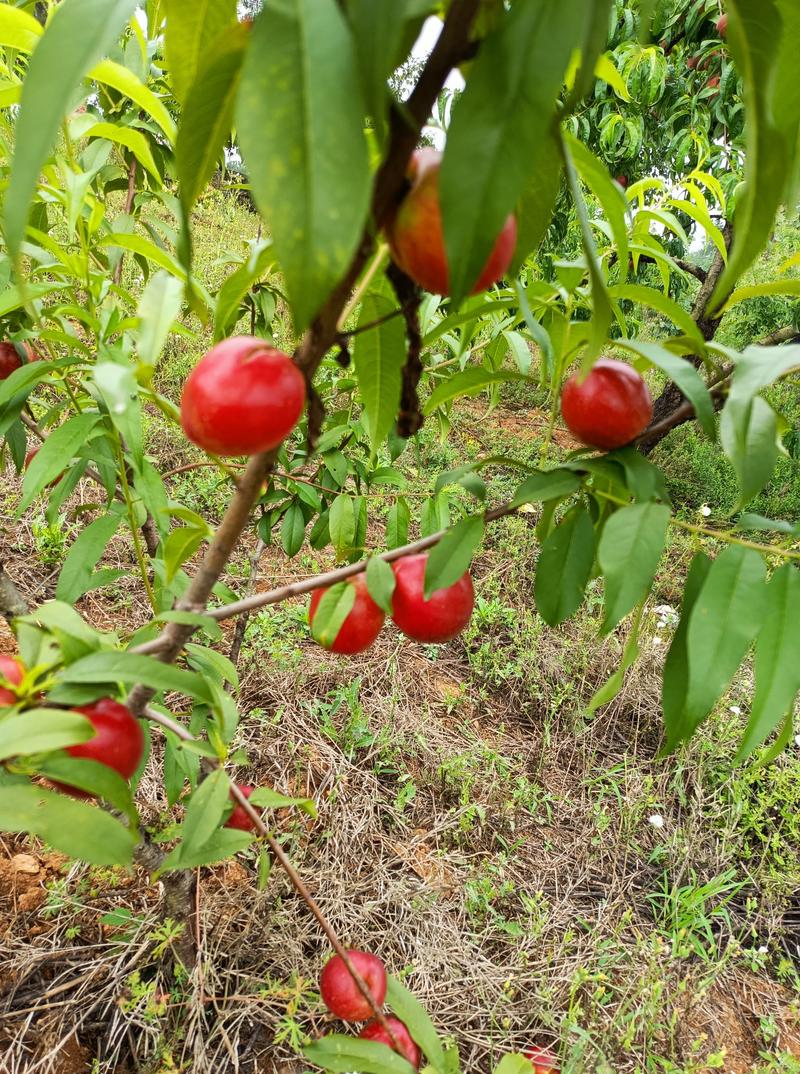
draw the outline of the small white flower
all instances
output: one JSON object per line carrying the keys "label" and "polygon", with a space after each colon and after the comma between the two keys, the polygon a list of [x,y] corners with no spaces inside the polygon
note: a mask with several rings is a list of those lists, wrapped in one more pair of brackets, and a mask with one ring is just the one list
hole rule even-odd
{"label": "small white flower", "polygon": [[766,946],[760,946],[757,953],[762,955],[767,953],[768,951],[768,947]]}
{"label": "small white flower", "polygon": [[654,814],[648,817],[648,823],[652,826],[657,829],[663,828],[664,824],[664,817],[658,814]]}
{"label": "small white flower", "polygon": [[800,735],[796,735],[794,739],[795,745],[800,748]]}
{"label": "small white flower", "polygon": [[671,605],[663,604],[655,607],[654,611],[656,615],[665,618],[669,618],[670,616],[675,614],[674,610]]}
{"label": "small white flower", "polygon": [[729,711],[733,714],[737,716],[741,715],[742,711],[740,707],[736,705],[729,706]]}
{"label": "small white flower", "polygon": [[652,640],[652,645],[655,647],[659,646],[664,643],[663,642],[661,638],[656,636],[654,636]]}
{"label": "small white flower", "polygon": [[707,504],[703,504],[699,510],[699,512],[703,517],[707,518],[712,514],[712,510]]}

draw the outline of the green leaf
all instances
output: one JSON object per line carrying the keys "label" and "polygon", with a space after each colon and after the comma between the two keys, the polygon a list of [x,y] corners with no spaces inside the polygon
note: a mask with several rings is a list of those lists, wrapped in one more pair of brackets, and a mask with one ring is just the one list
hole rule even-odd
{"label": "green leaf", "polygon": [[230,781],[224,769],[217,769],[207,776],[192,795],[187,808],[184,822],[180,830],[181,841],[178,848],[180,861],[184,862],[191,854],[210,840],[220,827],[225,809],[229,802],[230,790]]}
{"label": "green leaf", "polygon": [[237,102],[237,127],[254,198],[270,229],[287,283],[297,332],[304,329],[343,275],[358,245],[368,212],[371,181],[366,142],[363,131],[364,108],[352,40],[347,23],[335,0],[267,0],[253,27]]}
{"label": "green leaf", "polygon": [[207,841],[201,844],[193,843],[189,846],[181,844],[172,851],[163,864],[160,871],[182,870],[212,864],[227,859],[248,848],[254,841],[254,835],[240,830],[218,828]]}
{"label": "green leaf", "polygon": [[789,563],[775,571],[767,587],[767,614],[756,644],[755,657],[755,673],[756,687],[749,721],[736,761],[742,761],[761,745],[791,710],[800,687],[800,572]]}
{"label": "green leaf", "polygon": [[639,634],[644,604],[643,602],[638,608],[632,622],[630,631],[623,650],[622,659],[619,666],[602,687],[595,692],[587,707],[587,715],[591,716],[600,708],[606,705],[616,698],[624,685],[625,675],[635,663],[640,653]]}
{"label": "green leaf", "polygon": [[509,213],[513,211],[531,176],[543,165],[553,171],[547,136],[556,122],[556,104],[574,46],[574,31],[584,17],[584,0],[542,0],[535,4],[515,4],[483,42],[464,91],[454,109],[442,165],[440,181],[443,223],[449,268],[449,287],[455,303],[465,296],[477,280]]}
{"label": "green leaf", "polygon": [[439,542],[430,550],[426,564],[424,584],[424,599],[428,600],[436,591],[447,588],[455,583],[468,571],[476,550],[483,538],[484,526],[484,516],[480,514],[465,517],[449,530]]}
{"label": "green leaf", "polygon": [[[375,328],[361,333],[355,337],[353,349],[353,364],[366,414],[368,430],[373,456],[384,442],[396,419],[401,397],[402,370],[406,360],[405,324],[402,317],[396,316]],[[358,324],[360,329],[397,310],[397,302],[384,293],[369,292],[363,301]]]}
{"label": "green leaf", "polygon": [[93,805],[31,785],[0,785],[0,830],[34,834],[56,849],[72,857],[99,865],[127,865],[131,864],[136,837],[111,815]]}
{"label": "green leaf", "polygon": [[768,608],[767,589],[765,585],[766,570],[763,558],[753,550],[732,545],[724,550],[713,563],[700,593],[692,610],[686,639],[688,659],[688,685],[685,712],[678,738],[687,738],[708,715],[729,684],[750,646],[760,631]]}
{"label": "green leaf", "polygon": [[32,460],[25,473],[22,495],[18,511],[19,516],[27,509],[39,492],[63,473],[83,445],[87,443],[96,432],[96,428],[103,418],[97,411],[74,415],[48,435],[37,454]]}
{"label": "green leaf", "polygon": [[578,491],[581,486],[581,479],[569,470],[555,469],[550,471],[537,472],[528,477],[517,489],[512,501],[512,506],[516,507],[528,503],[542,502],[553,499],[563,499]]}
{"label": "green leaf", "polygon": [[386,548],[392,549],[404,546],[408,541],[410,518],[410,510],[407,500],[399,496],[388,512],[386,527]]}
{"label": "green leaf", "polygon": [[281,794],[271,788],[262,786],[255,789],[249,797],[251,804],[260,808],[276,809],[281,808],[298,807],[304,812],[313,817],[317,817],[317,810],[313,799],[289,797]]}
{"label": "green leaf", "polygon": [[312,638],[325,648],[331,648],[344,622],[352,610],[356,596],[355,587],[350,583],[345,581],[334,584],[325,591],[315,611],[311,627]]}
{"label": "green leaf", "polygon": [[176,126],[169,112],[163,103],[131,70],[119,63],[107,59],[102,61],[89,72],[89,78],[118,90],[137,104],[155,120],[170,143],[174,144],[176,133]]}
{"label": "green leaf", "polygon": [[591,329],[587,346],[582,359],[582,372],[587,373],[600,353],[607,340],[613,314],[611,300],[607,289],[606,280],[601,269],[595,241],[588,215],[586,204],[578,180],[575,163],[568,143],[562,133],[560,143],[568,185],[579,223],[583,249],[591,286],[592,310]]}
{"label": "green leaf", "polygon": [[43,32],[41,25],[31,14],[10,4],[3,4],[0,8],[0,45],[27,53],[32,52],[38,43]]}
{"label": "green leaf", "polygon": [[127,815],[135,822],[137,816],[130,787],[127,781],[108,765],[93,760],[66,755],[50,757],[37,766],[38,773],[45,777],[80,789],[95,797],[102,798]]}
{"label": "green leaf", "polygon": [[270,242],[253,243],[247,262],[230,274],[220,288],[217,296],[214,317],[214,341],[218,341],[226,336],[240,316],[241,304],[243,298],[254,284],[261,280],[267,270],[274,263],[274,254]]}
{"label": "green leaf", "polygon": [[392,599],[396,583],[396,578],[391,565],[384,560],[373,556],[368,560],[365,575],[368,592],[377,605],[388,615],[393,615]]}
{"label": "green leaf", "polygon": [[743,80],[746,111],[745,188],[737,202],[735,217],[735,238],[729,261],[712,295],[708,313],[713,314],[728,295],[739,277],[755,259],[769,238],[777,211],[786,194],[795,170],[800,126],[800,94],[797,81],[797,42],[800,38],[800,6],[793,0],[729,0],[727,7],[729,15],[728,44],[734,64]]}
{"label": "green leaf", "polygon": [[338,557],[343,558],[352,551],[355,539],[356,523],[352,498],[347,495],[341,494],[334,499],[329,511],[329,526],[330,538]]}
{"label": "green leaf", "polygon": [[553,220],[553,213],[562,177],[563,163],[558,143],[552,132],[548,131],[543,137],[538,150],[538,165],[528,176],[517,206],[517,243],[510,269],[511,274],[516,275],[528,256],[536,252]]}
{"label": "green leaf", "polygon": [[172,86],[178,101],[184,104],[194,82],[205,66],[208,56],[220,35],[231,26],[235,31],[236,9],[236,0],[203,0],[199,3],[188,0],[163,0],[167,18],[165,41],[167,62]]}
{"label": "green leaf", "polygon": [[663,552],[670,515],[669,507],[653,503],[627,505],[616,512],[605,522],[598,547],[598,562],[605,579],[605,615],[602,631],[606,634],[641,601],[650,588],[659,561]]}
{"label": "green leaf", "polygon": [[709,391],[697,370],[689,362],[657,344],[640,342],[637,340],[622,339],[615,341],[619,345],[641,356],[665,373],[678,387],[693,406],[698,420],[704,431],[712,439],[715,435],[714,407]]}
{"label": "green leaf", "polygon": [[623,467],[628,488],[634,499],[641,502],[657,499],[669,503],[669,496],[663,472],[646,458],[634,447],[625,447],[607,454],[606,459],[611,462],[619,462]]}
{"label": "green leaf", "polygon": [[730,399],[723,411],[720,423],[720,444],[735,468],[740,488],[740,495],[736,510],[740,509],[754,499],[773,475],[779,454],[778,419],[775,412],[766,401],[759,396],[755,396],[749,403],[740,404],[736,399]]}
{"label": "green leaf", "polygon": [[482,367],[471,367],[446,379],[437,385],[423,407],[423,411],[427,416],[439,407],[457,397],[474,395],[491,385],[512,381],[518,381],[527,379],[517,371],[495,371]]}
{"label": "green leaf", "polygon": [[542,544],[535,577],[535,596],[538,612],[549,626],[557,626],[575,613],[583,601],[585,588],[591,575],[595,554],[595,536],[590,514],[580,503],[570,510]]}
{"label": "green leaf", "polygon": [[533,1067],[532,1063],[523,1055],[516,1053],[511,1053],[503,1056],[494,1071],[494,1074],[531,1074]]}
{"label": "green leaf", "polygon": [[432,14],[435,4],[432,0],[346,0],[346,7],[355,43],[367,111],[376,122],[379,132],[390,98],[388,87],[388,78],[404,58],[403,48],[405,34],[410,21],[413,30],[425,15]]}
{"label": "green leaf", "polygon": [[89,127],[84,133],[84,137],[102,139],[120,144],[131,151],[142,166],[160,182],[161,176],[152,154],[149,143],[141,131],[108,122],[98,122]]}
{"label": "green leaf", "polygon": [[324,1069],[341,1074],[415,1074],[415,1069],[409,1062],[383,1043],[365,1040],[348,1035],[329,1033],[305,1046],[303,1053],[309,1061]]}
{"label": "green leaf", "polygon": [[759,756],[756,763],[756,768],[761,768],[771,764],[781,755],[791,742],[794,725],[794,711],[789,711],[786,715],[781,729],[774,743]]}
{"label": "green leaf", "polygon": [[29,710],[0,720],[0,760],[15,756],[25,756],[49,751],[84,742],[94,737],[94,729],[86,717],[78,713],[41,708]]}
{"label": "green leaf", "polygon": [[431,1067],[438,1072],[445,1072],[447,1068],[447,1059],[439,1036],[428,1014],[417,998],[396,978],[390,975],[387,978],[387,992],[386,1001],[396,1015],[407,1027],[412,1037],[422,1050]]}
{"label": "green leaf", "polygon": [[607,53],[598,58],[595,67],[595,73],[596,77],[611,86],[617,96],[628,103],[632,100],[625,81],[613,62],[613,54]]}
{"label": "green leaf", "polygon": [[183,289],[181,281],[161,269],[149,281],[138,303],[137,312],[139,323],[136,335],[138,356],[140,361],[150,366],[155,365],[172,330],[173,323],[180,314],[183,298]]}
{"label": "green leaf", "polygon": [[66,603],[74,603],[85,593],[93,587],[93,571],[118,528],[123,516],[123,511],[112,509],[106,514],[94,520],[77,538],[68,552],[60,573],[56,590],[56,598]]}
{"label": "green leaf", "polygon": [[[171,691],[203,701],[210,701],[209,691],[202,677],[179,668],[168,665],[148,656],[125,652],[115,651],[94,653],[71,664],[59,674],[59,682],[66,684],[100,684],[121,683],[132,685],[142,682],[159,691]],[[58,685],[50,694],[52,700],[58,700]]]}
{"label": "green leaf", "polygon": [[720,311],[720,317],[740,302],[757,297],[780,295],[800,296],[800,279],[787,279],[751,285],[736,289]]}
{"label": "green leaf", "polygon": [[210,616],[198,613],[171,610],[154,617],[154,622],[175,622],[192,626],[207,633],[214,641],[222,638],[222,632],[218,622]]}
{"label": "green leaf", "polygon": [[10,254],[17,258],[24,238],[28,212],[41,168],[54,141],[67,103],[75,86],[115,43],[124,25],[132,15],[136,5],[135,0],[63,0],[53,11],[45,31],[31,56],[23,86],[19,115],[15,127],[15,144],[10,177],[4,205],[5,237]]}
{"label": "green leaf", "polygon": [[163,556],[166,585],[172,582],[180,568],[195,554],[209,535],[206,529],[191,527],[178,527],[169,533],[163,547]]}
{"label": "green leaf", "polygon": [[685,711],[689,674],[687,643],[688,631],[691,615],[711,567],[711,561],[704,553],[698,553],[692,561],[686,580],[681,608],[681,616],[665,661],[662,688],[662,704],[666,735],[665,751],[670,752],[683,737],[687,737],[692,732],[686,727]]}
{"label": "green leaf", "polygon": [[[622,284],[609,287],[609,293],[612,299],[617,300],[625,299],[658,311],[668,318],[683,331],[701,354],[705,353],[705,341],[696,323],[687,311],[662,291],[652,287],[636,284]],[[683,364],[694,371],[694,367],[685,362]]]}
{"label": "green leaf", "polygon": [[[624,275],[627,274],[629,251],[628,239],[627,202],[625,196],[617,184],[613,182],[606,167],[587,147],[569,134],[565,133],[576,169],[581,178],[598,200],[605,213],[613,235],[619,265]],[[687,313],[686,318],[702,343],[702,339],[696,326]],[[680,307],[674,304],[681,313]]]}
{"label": "green leaf", "polygon": [[214,42],[188,92],[184,105],[176,146],[175,159],[184,210],[188,214],[214,172],[232,128],[235,103],[248,33],[245,24],[231,29]]}
{"label": "green leaf", "polygon": [[[292,502],[284,515],[281,524],[281,541],[282,547],[287,556],[291,557],[297,554],[302,546],[305,535],[305,518],[299,502]],[[352,506],[349,511],[352,517]]]}

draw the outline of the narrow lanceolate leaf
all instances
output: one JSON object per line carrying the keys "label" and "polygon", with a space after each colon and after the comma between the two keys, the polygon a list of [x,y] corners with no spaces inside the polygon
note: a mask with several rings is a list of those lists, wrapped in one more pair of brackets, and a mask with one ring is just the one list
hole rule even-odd
{"label": "narrow lanceolate leaf", "polygon": [[138,357],[144,364],[154,366],[172,329],[173,323],[180,313],[183,299],[183,288],[179,280],[162,269],[158,271],[150,280],[141,296],[137,309],[139,324],[136,334]]}
{"label": "narrow lanceolate leaf", "polygon": [[316,608],[311,626],[312,636],[323,647],[329,648],[334,642],[344,622],[354,605],[356,593],[353,585],[345,581],[337,583],[327,589]]}
{"label": "narrow lanceolate leaf", "polygon": [[[374,455],[386,438],[397,416],[402,386],[402,370],[406,359],[405,328],[402,317],[396,316],[373,329],[367,330],[356,336],[353,351],[353,364],[366,414],[371,446]],[[367,295],[363,301],[359,321],[360,328],[371,324],[397,310],[397,302],[386,293],[375,292]]]}
{"label": "narrow lanceolate leaf", "polygon": [[7,245],[12,256],[18,255],[25,233],[29,207],[41,168],[54,141],[68,100],[75,86],[114,43],[136,7],[136,0],[64,0],[55,9],[46,30],[31,56],[23,87],[19,116],[15,128],[15,145],[10,178],[4,205],[4,225]]}
{"label": "narrow lanceolate leaf", "polygon": [[474,395],[491,385],[499,384],[505,382],[522,380],[526,378],[520,373],[511,371],[493,371],[483,367],[474,367],[451,376],[438,384],[426,402],[423,409],[426,415],[431,413],[440,406],[457,397]]}
{"label": "narrow lanceolate leaf", "polygon": [[688,684],[683,737],[687,737],[708,715],[729,684],[749,648],[761,630],[768,608],[767,589],[765,585],[766,568],[763,558],[754,550],[731,545],[714,561],[692,611],[687,634]]}
{"label": "narrow lanceolate leaf", "polygon": [[735,237],[730,259],[712,297],[709,312],[713,312],[725,299],[740,276],[754,260],[765,244],[772,230],[776,212],[787,192],[796,166],[800,125],[800,86],[797,79],[797,43],[800,39],[800,7],[795,0],[728,0],[727,9],[729,14],[728,43],[734,63],[743,80],[746,115],[745,188],[737,203]]}
{"label": "narrow lanceolate leaf", "polygon": [[38,21],[31,14],[7,3],[0,6],[0,45],[28,53],[32,51],[38,43],[43,31]]}
{"label": "narrow lanceolate leaf", "polygon": [[130,865],[137,838],[116,819],[95,805],[74,800],[60,793],[55,793],[38,786],[16,784],[0,787],[0,830],[31,833],[38,836],[53,847],[73,857],[98,865]]}
{"label": "narrow lanceolate leaf", "polygon": [[693,405],[697,419],[706,434],[713,438],[715,434],[714,407],[709,391],[697,370],[686,360],[657,344],[641,342],[637,340],[624,339],[619,341],[620,345],[645,358],[669,377]]}
{"label": "narrow lanceolate leaf", "polygon": [[94,569],[120,524],[123,516],[123,509],[110,511],[96,519],[86,527],[72,545],[61,569],[56,590],[56,598],[67,603],[74,603],[92,587]]}
{"label": "narrow lanceolate leaf", "polygon": [[552,131],[547,131],[538,150],[538,165],[528,176],[517,205],[517,243],[510,269],[515,276],[526,258],[537,251],[542,242],[553,219],[553,212],[561,180],[563,164],[558,142]]}
{"label": "narrow lanceolate leaf", "polygon": [[167,18],[165,39],[167,64],[173,89],[178,100],[183,104],[198,73],[204,66],[215,41],[225,29],[232,26],[236,19],[236,0],[163,0]]}
{"label": "narrow lanceolate leaf", "polygon": [[50,751],[85,741],[94,736],[93,728],[85,716],[77,713],[47,709],[34,709],[0,720],[0,761],[11,757],[28,755]]}
{"label": "narrow lanceolate leaf", "polygon": [[681,608],[681,615],[664,666],[662,688],[662,708],[664,717],[666,737],[665,747],[667,751],[674,749],[678,742],[691,734],[686,718],[686,702],[689,678],[687,643],[688,629],[691,615],[712,564],[710,559],[703,553],[698,553],[693,560],[687,576]]}
{"label": "narrow lanceolate leaf", "polygon": [[548,134],[555,124],[556,104],[574,46],[575,27],[581,25],[585,14],[585,0],[542,0],[537,3],[515,4],[499,25],[483,42],[462,97],[454,109],[441,174],[442,215],[448,256],[450,290],[457,301],[465,296],[477,280],[508,214],[513,211],[529,180],[542,164],[552,173],[553,164]]}
{"label": "narrow lanceolate leaf", "polygon": [[[565,133],[578,174],[601,204],[612,231],[616,248],[618,263],[624,276],[627,275],[628,255],[627,201],[621,189],[611,178],[605,165],[585,146],[577,138]],[[687,320],[697,332],[696,326],[687,313]]]}
{"label": "narrow lanceolate leaf", "polygon": [[[203,677],[183,669],[166,665],[151,657],[127,652],[116,651],[94,653],[71,664],[60,673],[59,681],[65,684],[100,684],[120,682],[131,685],[144,681],[156,690],[172,691],[204,701],[210,701],[209,691]],[[55,686],[50,696],[57,701],[59,687]]]}
{"label": "narrow lanceolate leaf", "polygon": [[587,714],[592,715],[600,708],[608,704],[618,696],[624,684],[625,675],[635,663],[638,658],[640,650],[639,635],[644,606],[644,602],[638,607],[632,622],[630,632],[625,644],[619,666],[604,684],[596,692],[587,706]]}
{"label": "narrow lanceolate leaf", "polygon": [[[367,112],[374,118],[379,131],[390,99],[388,78],[404,58],[403,46],[412,44],[422,19],[433,12],[436,4],[431,0],[346,0],[346,8],[354,37]],[[410,27],[412,37],[410,41],[404,40]]]}
{"label": "narrow lanceolate leaf", "polygon": [[415,1068],[409,1062],[386,1045],[377,1041],[363,1040],[349,1035],[329,1033],[305,1047],[302,1052],[313,1064],[329,1071],[340,1074],[414,1074]]}
{"label": "narrow lanceolate leaf", "polygon": [[575,163],[569,146],[562,133],[560,143],[567,181],[580,227],[581,238],[591,286],[593,313],[588,344],[582,359],[582,371],[586,374],[600,354],[606,342],[613,314],[612,306],[605,277],[601,268],[596,245],[584,197],[579,183]]}
{"label": "narrow lanceolate leaf", "polygon": [[664,292],[650,286],[635,284],[621,284],[609,288],[609,293],[613,300],[626,299],[638,304],[654,309],[663,314],[682,330],[701,354],[705,351],[705,342],[696,323],[688,312]]}
{"label": "narrow lanceolate leaf", "polygon": [[175,142],[176,130],[174,121],[162,101],[127,68],[121,64],[111,60],[104,60],[90,71],[89,78],[113,88],[124,94],[137,104],[153,118],[171,143]]}
{"label": "narrow lanceolate leaf", "polygon": [[484,530],[484,515],[474,515],[465,517],[446,533],[444,537],[430,551],[426,564],[424,584],[424,596],[426,600],[437,590],[446,588],[459,580],[468,570],[475,552],[482,539]]}
{"label": "narrow lanceolate leaf", "polygon": [[517,489],[511,505],[515,507],[528,503],[544,502],[549,500],[565,498],[578,491],[581,486],[580,477],[568,470],[556,469],[531,474]]}
{"label": "narrow lanceolate leaf", "polygon": [[296,807],[313,817],[317,817],[317,809],[313,799],[286,796],[268,787],[260,786],[254,790],[250,796],[249,800],[255,807],[272,809]]}
{"label": "narrow lanceolate leaf", "polygon": [[85,131],[85,137],[103,139],[114,142],[130,150],[139,162],[151,175],[159,181],[161,177],[151,151],[149,143],[145,136],[138,130],[108,122],[97,122]]}
{"label": "narrow lanceolate leaf", "polygon": [[387,1002],[391,1009],[407,1027],[412,1037],[422,1050],[429,1064],[437,1074],[444,1074],[448,1069],[447,1058],[439,1036],[427,1012],[416,996],[395,978],[390,975],[387,979]]}
{"label": "narrow lanceolate leaf", "polygon": [[174,853],[179,860],[170,862],[169,868],[185,862],[210,840],[220,826],[225,808],[229,801],[230,781],[223,769],[217,769],[207,776],[191,797],[181,831],[181,842]]}
{"label": "narrow lanceolate leaf", "polygon": [[88,412],[76,415],[53,431],[46,439],[26,470],[23,486],[23,493],[18,510],[20,514],[25,511],[39,492],[48,484],[54,480],[67,468],[79,449],[90,440],[102,418],[98,412]]}
{"label": "narrow lanceolate leaf", "polygon": [[281,542],[283,549],[287,556],[291,557],[297,554],[302,546],[305,535],[305,517],[299,502],[293,502],[289,507],[283,517],[281,525]]}
{"label": "narrow lanceolate leaf", "polygon": [[377,605],[388,615],[392,615],[392,599],[396,583],[396,578],[391,565],[384,560],[377,557],[373,557],[368,561],[365,574],[367,586],[370,595]]}
{"label": "narrow lanceolate leaf", "polygon": [[237,127],[254,198],[266,219],[284,274],[298,332],[304,329],[346,270],[359,241],[369,207],[370,171],[363,127],[364,105],[349,28],[335,0],[267,0],[254,25],[245,61],[236,109]]}
{"label": "narrow lanceolate leaf", "polygon": [[582,603],[586,586],[590,578],[595,554],[595,538],[593,525],[587,509],[582,505],[576,505],[543,542],[538,562],[535,580],[535,597],[538,612],[549,626],[557,626],[575,613]]}
{"label": "narrow lanceolate leaf", "polygon": [[756,644],[755,657],[756,688],[749,722],[736,760],[743,760],[769,736],[791,710],[800,687],[800,571],[787,563],[775,572],[767,587],[767,614]]}
{"label": "narrow lanceolate leaf", "polygon": [[756,396],[748,403],[741,403],[731,398],[723,411],[720,423],[720,442],[725,453],[732,463],[736,471],[740,489],[738,509],[749,503],[772,477],[779,454],[778,431],[778,421],[776,413],[762,397]]}
{"label": "narrow lanceolate leaf", "polygon": [[229,29],[214,42],[186,96],[176,146],[176,164],[184,209],[188,213],[211,177],[221,157],[232,127],[235,102],[248,33],[247,26],[239,25]]}
{"label": "narrow lanceolate leaf", "polygon": [[607,634],[643,598],[649,589],[664,547],[670,515],[669,508],[659,503],[633,504],[621,509],[609,518],[604,527],[598,549],[598,561],[605,579],[605,615],[602,631]]}
{"label": "narrow lanceolate leaf", "polygon": [[410,508],[406,499],[399,496],[388,512],[386,527],[386,548],[391,549],[403,546],[407,543],[410,523]]}

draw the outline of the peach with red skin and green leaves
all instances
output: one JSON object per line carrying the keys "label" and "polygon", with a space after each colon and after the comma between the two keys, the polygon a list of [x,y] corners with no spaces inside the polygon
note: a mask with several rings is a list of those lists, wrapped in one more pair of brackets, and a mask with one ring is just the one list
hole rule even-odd
{"label": "peach with red skin and green leaves", "polygon": [[[385,620],[385,614],[370,596],[364,574],[359,574],[347,582],[355,589],[355,601],[332,643],[326,647],[332,652],[345,655],[351,655],[363,652],[371,646],[377,637]],[[309,621],[312,625],[319,605],[328,587],[312,591],[309,609]]]}
{"label": "peach with red skin and green leaves", "polygon": [[451,585],[433,592],[428,600],[424,594],[424,584],[428,553],[424,552],[397,560],[392,565],[396,582],[392,600],[392,619],[401,631],[414,640],[424,643],[442,643],[451,640],[463,631],[469,622],[474,605],[474,589],[470,573],[466,572],[461,578]]}
{"label": "peach with red skin and green leaves", "polygon": [[[427,291],[445,296],[449,295],[449,271],[440,204],[439,183],[442,154],[433,149],[425,148],[416,151],[412,156],[407,175],[411,186],[386,226],[386,233],[393,261],[414,281]],[[504,277],[513,257],[517,235],[516,219],[512,214],[507,218],[482,271],[470,290],[471,295],[487,289]]]}
{"label": "peach with red skin and green leaves", "polygon": [[[326,963],[321,973],[319,982],[321,998],[331,1012],[344,1022],[355,1022],[366,1021],[374,1016],[373,1010],[358,988],[342,958],[335,954]],[[377,1005],[381,1006],[385,999],[387,988],[387,976],[385,967],[381,959],[371,953],[358,950],[349,950],[347,954],[354,967],[363,979]]]}
{"label": "peach with red skin and green leaves", "polygon": [[403,1056],[415,1069],[419,1070],[422,1058],[421,1050],[411,1036],[405,1024],[395,1016],[387,1016],[386,1021],[397,1042],[398,1048],[394,1043],[388,1031],[378,1021],[372,1021],[360,1031],[359,1038],[379,1042],[385,1044]]}
{"label": "peach with red skin and green leaves", "polygon": [[614,359],[600,358],[584,378],[579,372],[570,377],[565,384],[561,396],[562,415],[567,426],[574,436],[588,446],[609,450],[620,447],[636,439],[649,426],[653,413],[653,403],[648,387],[640,374],[626,363]]}
{"label": "peach with red skin and green leaves", "polygon": [[265,452],[279,445],[295,427],[303,411],[306,395],[304,378],[290,357],[257,337],[241,336],[225,340],[211,348],[190,373],[185,383],[180,406],[182,427],[189,440],[208,453],[224,456],[248,456]]}
{"label": "peach with red skin and green leaves", "polygon": [[[66,752],[72,757],[95,761],[110,768],[127,781],[132,777],[140,764],[144,752],[145,740],[140,723],[124,705],[110,698],[103,698],[83,706],[78,706],[73,710],[87,717],[95,731],[94,736],[86,741],[66,748]],[[72,796],[79,798],[92,797],[88,793],[59,781],[55,785]]]}
{"label": "peach with red skin and green leaves", "polygon": [[[4,654],[0,654],[0,679],[3,679],[12,686],[20,686],[24,676],[24,668],[17,659]],[[16,705],[17,699],[16,694],[5,686],[0,685],[0,707]]]}

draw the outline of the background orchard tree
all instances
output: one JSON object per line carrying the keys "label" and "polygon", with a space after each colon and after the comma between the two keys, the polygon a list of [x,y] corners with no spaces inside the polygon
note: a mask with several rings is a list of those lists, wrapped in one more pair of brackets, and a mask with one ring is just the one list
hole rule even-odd
{"label": "background orchard tree", "polygon": [[[717,1],[524,0],[271,0],[240,12],[231,0],[208,3],[65,0],[0,7],[3,216],[0,400],[4,460],[23,476],[17,518],[41,500],[54,530],[80,502],[56,575],[37,584],[0,572],[0,610],[13,629],[19,652],[0,661],[0,828],[36,837],[74,858],[104,866],[142,865],[164,885],[166,951],[178,980],[195,964],[196,870],[257,847],[260,886],[278,862],[335,950],[321,981],[322,1000],[343,1020],[375,1019],[358,1036],[330,1033],[305,1046],[305,1056],[324,1069],[406,1073],[423,1062],[440,1074],[457,1070],[459,1058],[411,993],[371,952],[349,953],[275,834],[276,809],[317,810],[311,798],[238,783],[228,772],[248,759],[236,748],[238,660],[250,612],[310,593],[310,634],[321,646],[346,656],[366,650],[390,618],[408,638],[443,645],[467,628],[476,600],[470,565],[488,526],[521,510],[534,513],[541,554],[531,586],[541,620],[554,629],[578,613],[591,582],[603,579],[603,636],[621,632],[620,664],[587,705],[590,715],[614,700],[638,658],[640,631],[669,533],[692,535],[679,622],[662,672],[663,751],[672,752],[702,725],[752,652],[756,693],[736,760],[773,761],[793,738],[800,614],[800,524],[746,510],[773,476],[789,428],[764,393],[800,369],[795,317],[733,347],[716,342],[725,315],[758,298],[799,296],[796,253],[766,282],[742,282],[796,191],[800,102],[795,71],[800,14],[793,0],[730,0],[723,23]],[[412,499],[398,461],[426,420],[446,438],[456,400],[531,385],[548,417],[538,467],[513,456],[470,456],[438,475],[422,504]],[[739,503],[717,527],[688,520],[648,453],[674,428],[691,421],[722,448],[738,475]],[[199,262],[197,213],[208,184],[230,184],[237,147],[247,191],[263,220],[244,257],[221,250],[213,271]],[[335,553],[335,569],[263,591],[254,584],[261,554],[273,540],[292,558],[305,546]],[[114,632],[93,621],[87,596],[133,574],[139,598],[134,626]],[[218,527],[175,495],[169,480],[184,470],[215,470],[227,506]],[[166,474],[157,465],[155,416],[202,450]],[[146,767],[158,769],[171,816],[143,822],[136,791]],[[553,1053],[533,1040],[527,1054],[503,1057],[497,1074],[553,1068]],[[178,338],[191,341],[195,360],[176,392],[162,370]],[[432,53],[418,65],[411,49],[427,16],[445,20]],[[381,541],[372,540],[370,497],[381,488],[393,490]],[[238,544],[254,537],[250,580],[236,580],[227,568]],[[508,500],[489,504],[487,476],[517,474]],[[434,111],[445,152],[418,148]],[[420,67],[406,100],[395,96],[396,72]],[[453,95],[444,84],[457,69],[465,86]],[[571,451],[556,449],[562,413]]]}

